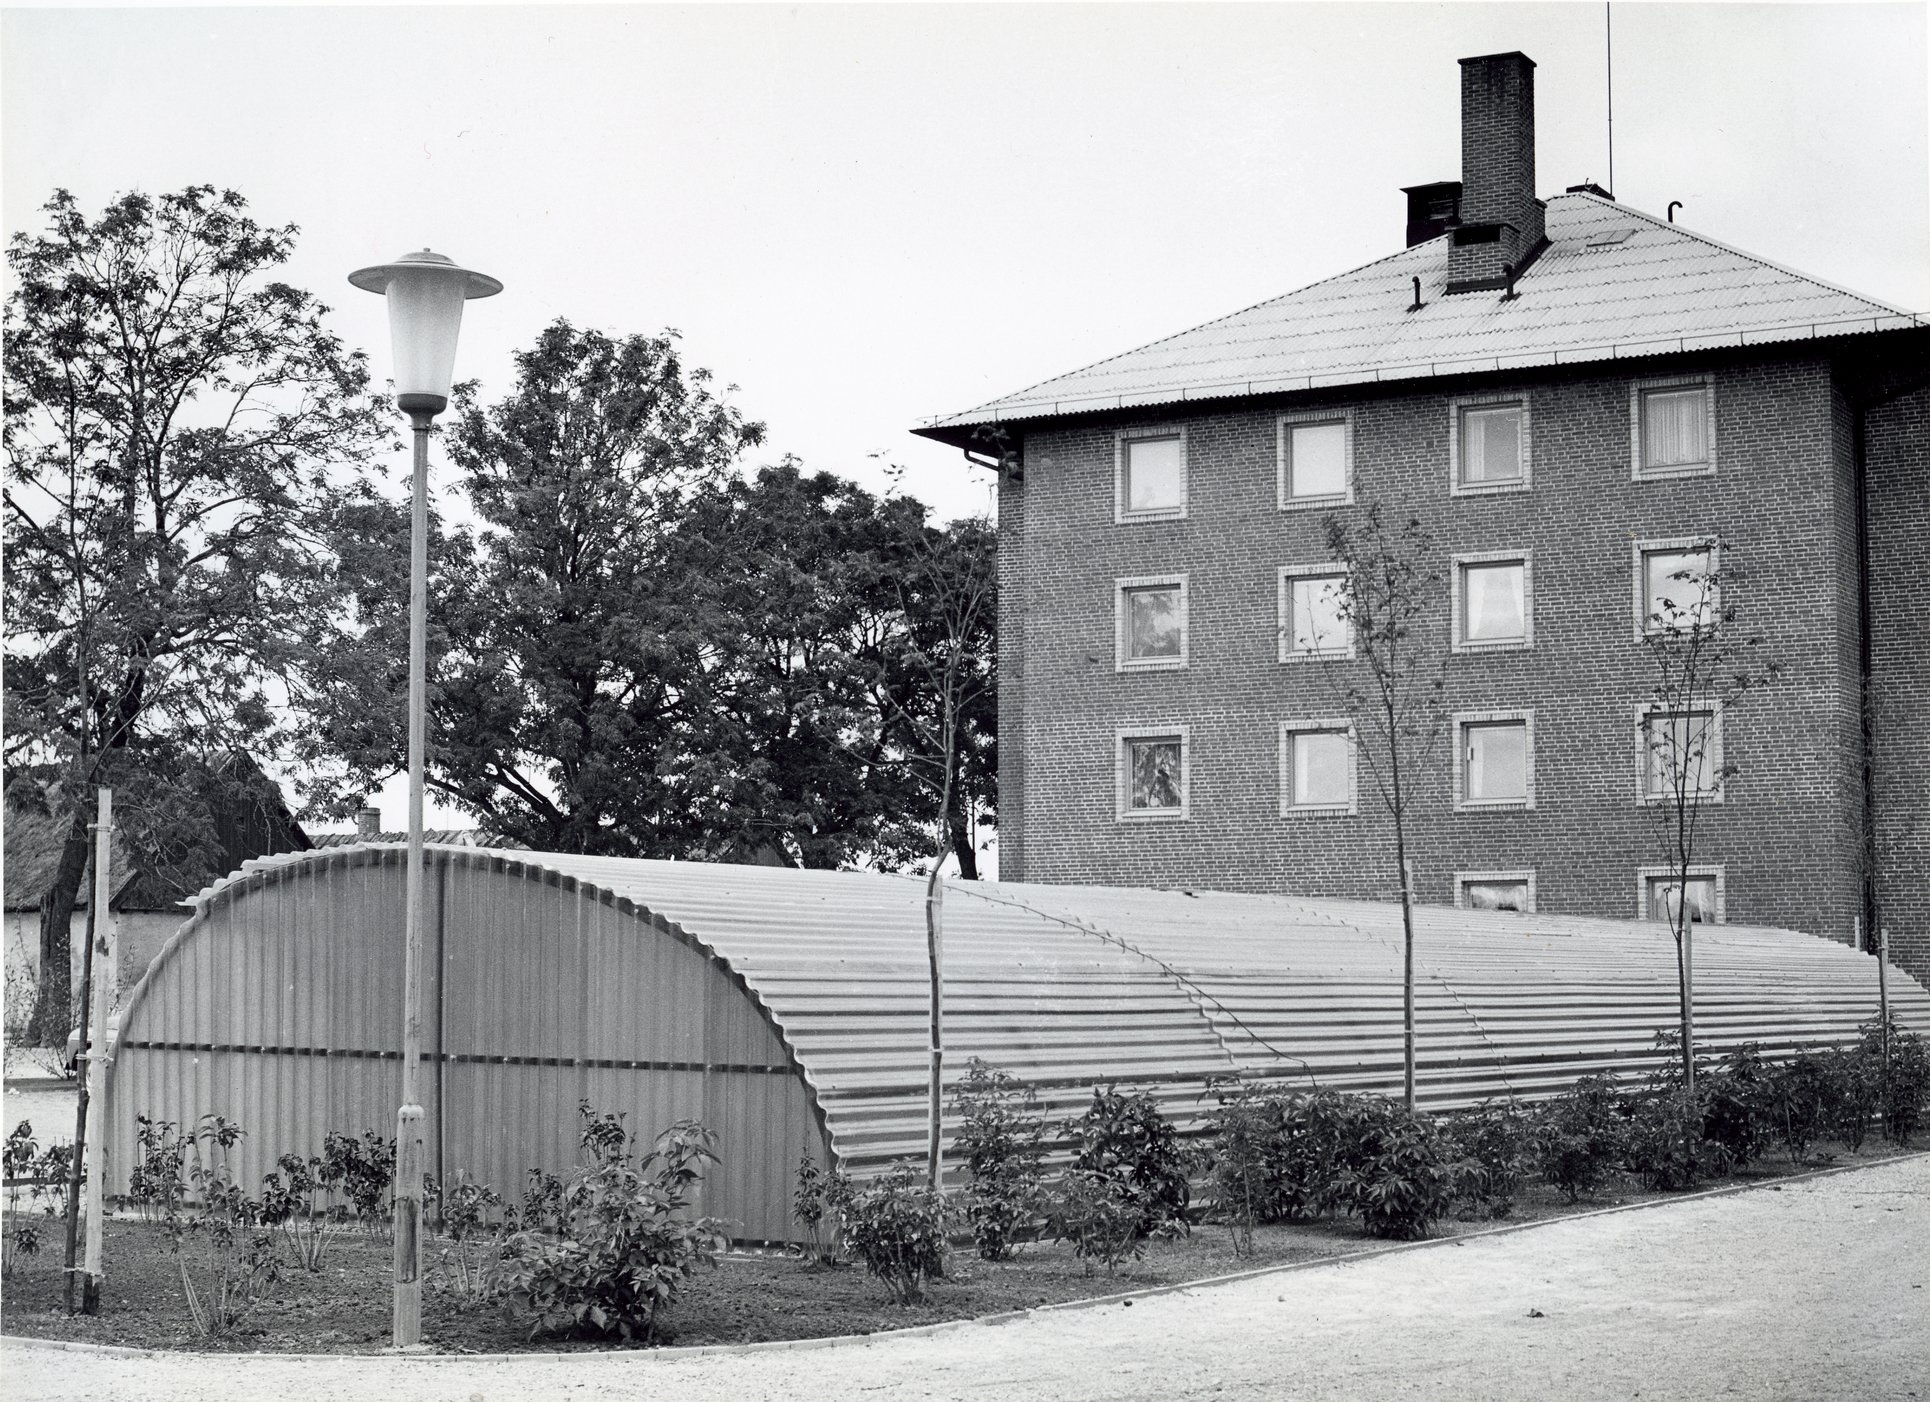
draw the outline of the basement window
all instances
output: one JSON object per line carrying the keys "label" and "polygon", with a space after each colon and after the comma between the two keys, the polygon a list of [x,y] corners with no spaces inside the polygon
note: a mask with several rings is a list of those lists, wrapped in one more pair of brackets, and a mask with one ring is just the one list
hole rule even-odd
{"label": "basement window", "polygon": [[1726,920],[1726,894],[1723,868],[1718,865],[1696,865],[1689,868],[1686,884],[1678,870],[1661,866],[1646,866],[1638,869],[1638,918],[1647,921],[1673,923],[1684,902],[1687,906],[1688,924],[1719,924]]}
{"label": "basement window", "polygon": [[1456,872],[1455,877],[1455,902],[1458,907],[1469,909],[1533,913],[1535,909],[1535,870],[1528,869],[1508,871]]}

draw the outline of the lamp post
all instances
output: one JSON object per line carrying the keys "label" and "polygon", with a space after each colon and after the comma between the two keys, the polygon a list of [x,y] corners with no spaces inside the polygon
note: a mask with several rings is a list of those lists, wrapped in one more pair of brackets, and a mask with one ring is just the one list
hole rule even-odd
{"label": "lamp post", "polygon": [[424,1148],[418,1077],[421,1045],[420,976],[424,889],[423,840],[423,775],[426,697],[427,453],[430,423],[447,407],[464,300],[500,293],[503,284],[426,249],[349,275],[352,286],[386,296],[391,331],[397,406],[408,415],[413,433],[413,462],[408,729],[408,839],[405,884],[405,940],[400,1103],[397,1116],[394,1225],[394,1295],[391,1341],[397,1349],[421,1344],[421,1221]]}

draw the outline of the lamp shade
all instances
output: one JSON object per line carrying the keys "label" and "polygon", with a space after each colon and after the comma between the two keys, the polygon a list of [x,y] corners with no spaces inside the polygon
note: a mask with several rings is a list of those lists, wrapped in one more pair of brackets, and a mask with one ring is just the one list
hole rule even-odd
{"label": "lamp shade", "polygon": [[355,287],[387,296],[398,404],[404,411],[436,413],[447,407],[464,300],[500,293],[503,284],[487,275],[461,268],[445,256],[426,250],[407,254],[391,263],[364,268],[349,275]]}

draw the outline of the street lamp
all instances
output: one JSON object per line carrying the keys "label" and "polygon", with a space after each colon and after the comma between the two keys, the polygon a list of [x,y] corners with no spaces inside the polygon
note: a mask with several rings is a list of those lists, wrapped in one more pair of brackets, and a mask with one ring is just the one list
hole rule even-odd
{"label": "street lamp", "polygon": [[400,1349],[421,1343],[421,1223],[424,1153],[418,1074],[421,1044],[420,962],[423,922],[423,769],[426,697],[427,453],[430,422],[447,407],[464,300],[500,293],[503,284],[489,276],[458,267],[451,259],[427,249],[351,273],[351,285],[386,296],[391,331],[397,406],[409,416],[413,432],[413,464],[408,737],[408,840],[405,885],[404,1013],[395,1175],[393,1344]]}

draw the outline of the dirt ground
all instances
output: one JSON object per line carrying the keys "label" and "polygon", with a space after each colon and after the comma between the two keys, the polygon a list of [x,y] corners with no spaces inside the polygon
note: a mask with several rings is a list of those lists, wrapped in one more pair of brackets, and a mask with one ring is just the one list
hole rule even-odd
{"label": "dirt ground", "polygon": [[41,1402],[119,1397],[175,1402],[212,1397],[303,1402],[359,1402],[371,1395],[470,1402],[528,1398],[728,1400],[869,1397],[1004,1399],[1399,1398],[1560,1399],[1923,1399],[1930,1396],[1930,1155],[1829,1176],[1549,1223],[1516,1233],[1474,1238],[1079,1310],[1036,1312],[1007,1324],[950,1326],[936,1333],[718,1353],[605,1354],[591,1357],[286,1359],[263,1356],[92,1356],[9,1339],[4,1347],[8,1394]]}

